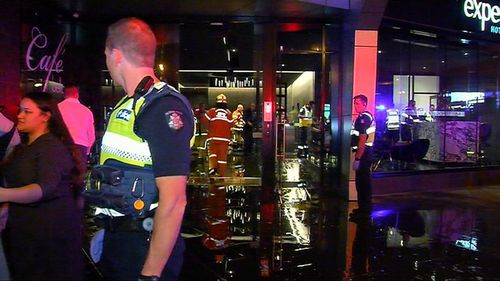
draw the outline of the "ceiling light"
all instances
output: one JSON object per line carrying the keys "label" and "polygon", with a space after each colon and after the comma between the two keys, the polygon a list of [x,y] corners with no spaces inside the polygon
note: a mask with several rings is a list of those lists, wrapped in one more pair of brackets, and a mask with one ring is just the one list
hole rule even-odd
{"label": "ceiling light", "polygon": [[434,38],[438,37],[437,36],[437,34],[423,31],[419,30],[412,30],[414,29],[410,30],[410,33],[413,34],[421,36],[429,37]]}

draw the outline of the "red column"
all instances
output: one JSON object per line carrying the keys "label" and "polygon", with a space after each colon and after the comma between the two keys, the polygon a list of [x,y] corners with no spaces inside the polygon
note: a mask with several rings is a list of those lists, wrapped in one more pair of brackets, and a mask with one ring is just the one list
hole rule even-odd
{"label": "red column", "polygon": [[[368,103],[367,110],[374,113],[375,107],[375,95],[376,85],[377,65],[378,31],[374,30],[356,30],[355,33],[354,67],[353,76],[353,97],[359,94],[363,94],[368,97]],[[356,117],[353,106],[352,113],[354,118]]]}
{"label": "red column", "polygon": [[[365,95],[368,99],[367,110],[373,114],[375,109],[375,97],[376,83],[377,65],[378,31],[374,30],[356,30],[355,33],[354,59],[353,76],[353,97],[360,94]],[[355,173],[352,169],[350,172],[349,197],[351,200],[355,200],[357,196],[355,187],[354,178]],[[352,120],[356,120],[357,114],[352,106]],[[353,155],[351,154],[351,164]]]}

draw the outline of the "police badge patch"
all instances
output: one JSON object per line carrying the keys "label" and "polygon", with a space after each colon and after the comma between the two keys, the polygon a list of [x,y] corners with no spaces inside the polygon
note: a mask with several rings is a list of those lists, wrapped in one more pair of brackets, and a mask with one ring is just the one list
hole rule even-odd
{"label": "police badge patch", "polygon": [[182,112],[176,111],[169,111],[165,113],[165,115],[167,123],[171,129],[176,130],[177,130],[181,129],[184,125],[182,119]]}

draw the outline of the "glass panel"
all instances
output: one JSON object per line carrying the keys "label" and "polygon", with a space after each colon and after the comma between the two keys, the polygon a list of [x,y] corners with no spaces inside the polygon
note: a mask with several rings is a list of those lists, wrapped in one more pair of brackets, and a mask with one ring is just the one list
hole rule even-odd
{"label": "glass panel", "polygon": [[[494,50],[493,43],[464,39],[455,35],[429,30],[421,32],[412,27],[397,27],[393,24],[388,23],[383,25],[380,32],[377,95],[377,138],[375,146],[375,171],[382,172],[408,170],[442,169],[448,167],[496,164],[499,158],[497,149],[492,148],[491,143],[497,129],[493,126],[495,118],[498,118],[498,90],[499,72],[498,55],[488,50]],[[405,104],[408,100],[415,100],[416,104],[414,109]]]}

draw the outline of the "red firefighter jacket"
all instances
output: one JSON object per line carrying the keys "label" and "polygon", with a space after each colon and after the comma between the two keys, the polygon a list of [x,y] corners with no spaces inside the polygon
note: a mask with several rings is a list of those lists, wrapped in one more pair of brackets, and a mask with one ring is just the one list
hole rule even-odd
{"label": "red firefighter jacket", "polygon": [[231,138],[231,128],[233,125],[232,113],[228,109],[216,108],[212,108],[207,112],[205,113],[204,117],[204,121],[208,121],[208,140],[217,140],[230,142]]}

